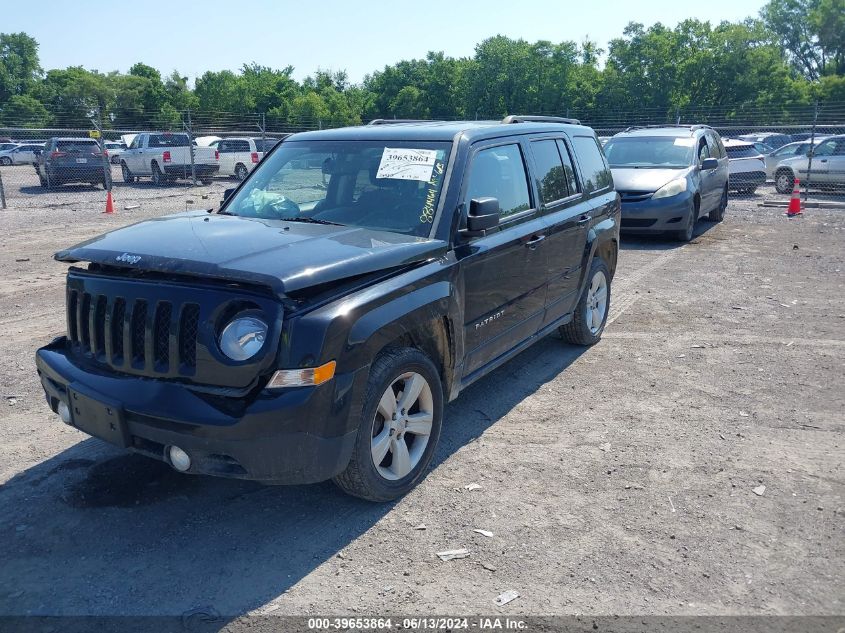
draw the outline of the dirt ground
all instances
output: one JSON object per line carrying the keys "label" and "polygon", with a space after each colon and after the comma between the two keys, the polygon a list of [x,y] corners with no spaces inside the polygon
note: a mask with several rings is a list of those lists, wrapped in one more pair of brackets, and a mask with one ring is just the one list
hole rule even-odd
{"label": "dirt ground", "polygon": [[[0,210],[0,396],[0,614],[181,614],[197,609],[227,618],[247,613],[376,615],[381,614],[845,614],[844,460],[845,456],[845,209],[811,209],[801,219],[787,220],[778,209],[759,208],[760,195],[731,202],[724,224],[699,223],[697,239],[684,247],[663,239],[625,239],[613,288],[611,320],[601,343],[584,351],[550,337],[473,386],[449,407],[434,467],[417,489],[395,504],[377,505],[345,497],[329,483],[305,487],[264,487],[250,483],[179,475],[157,462],[117,451],[62,424],[46,405],[34,370],[33,351],[64,330],[63,265],[50,259],[53,252],[90,236],[165,211],[162,203],[104,217],[97,203]],[[435,552],[467,547],[470,557],[442,563]],[[504,590],[516,590],[520,597],[500,608],[492,601]]]}

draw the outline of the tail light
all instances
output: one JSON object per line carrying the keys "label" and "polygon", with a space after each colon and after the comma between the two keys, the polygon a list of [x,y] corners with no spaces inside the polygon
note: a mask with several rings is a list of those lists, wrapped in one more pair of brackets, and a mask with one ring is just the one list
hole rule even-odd
{"label": "tail light", "polygon": [[219,150],[215,150],[215,160],[219,160]]}
{"label": "tail light", "polygon": [[257,164],[259,161],[258,153],[256,152],[252,152],[251,155],[251,160],[253,164]]}
{"label": "tail light", "polygon": [[162,158],[163,162],[168,163],[172,160],[170,151],[164,151],[163,154]]}
{"label": "tail light", "polygon": [[65,152],[55,151],[54,151],[50,154],[50,158],[54,158],[53,159],[65,156],[66,154]]}
{"label": "tail light", "polygon": [[108,157],[109,155],[108,151],[105,148],[102,153],[104,155],[102,156]]}

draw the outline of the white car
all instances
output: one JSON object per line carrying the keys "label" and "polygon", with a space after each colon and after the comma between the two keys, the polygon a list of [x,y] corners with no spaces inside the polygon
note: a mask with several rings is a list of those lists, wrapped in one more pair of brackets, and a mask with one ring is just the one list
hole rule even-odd
{"label": "white car", "polygon": [[119,164],[121,155],[128,147],[119,141],[105,141],[104,144],[106,150],[109,156],[109,159],[112,164]]}
{"label": "white car", "polygon": [[18,145],[18,143],[0,143],[0,165],[12,165],[11,151],[15,149]]}
{"label": "white car", "polygon": [[265,153],[274,147],[278,140],[273,138],[249,137],[234,137],[217,140],[211,143],[211,147],[215,147],[219,151],[220,175],[233,176],[240,180],[244,180],[247,176],[263,157]]}
{"label": "white car", "polygon": [[792,191],[795,177],[799,178],[803,184],[809,178],[810,185],[835,186],[845,186],[845,135],[837,135],[828,138],[818,143],[813,150],[812,163],[810,168],[810,158],[805,155],[801,155],[785,159],[779,163],[775,171],[775,186],[778,193],[788,193]]}
{"label": "white car", "polygon": [[729,161],[729,178],[728,185],[729,189],[746,194],[753,194],[757,187],[765,183],[766,179],[766,165],[764,156],[755,148],[753,142],[730,139],[722,139],[725,147]]}

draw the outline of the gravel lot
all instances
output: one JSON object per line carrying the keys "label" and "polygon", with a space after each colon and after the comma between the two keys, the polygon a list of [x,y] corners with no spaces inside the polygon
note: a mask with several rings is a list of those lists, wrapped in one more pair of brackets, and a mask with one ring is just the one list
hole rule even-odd
{"label": "gravel lot", "polygon": [[[685,247],[662,239],[625,239],[613,291],[611,322],[601,343],[584,352],[551,337],[476,384],[449,406],[436,465],[417,489],[395,504],[375,505],[345,497],[329,483],[307,487],[264,487],[245,482],[179,475],[160,463],[117,451],[62,424],[46,407],[32,362],[35,349],[64,329],[63,265],[50,259],[53,252],[92,235],[165,212],[166,195],[186,196],[181,187],[156,190],[147,185],[132,188],[142,207],[124,212],[128,196],[117,187],[118,214],[102,216],[103,193],[81,188],[71,204],[59,204],[54,193],[33,195],[15,208],[2,212],[0,307],[0,577],[0,614],[181,614],[196,608],[228,618],[244,613],[372,615],[381,614],[844,614],[843,463],[845,434],[845,209],[811,209],[801,219],[787,220],[780,210],[756,206],[763,196],[731,201],[724,224],[698,224],[698,237]],[[217,200],[227,182],[193,191],[196,206]],[[470,557],[442,563],[434,552],[464,547]],[[521,596],[501,608],[492,600],[508,588]]]}

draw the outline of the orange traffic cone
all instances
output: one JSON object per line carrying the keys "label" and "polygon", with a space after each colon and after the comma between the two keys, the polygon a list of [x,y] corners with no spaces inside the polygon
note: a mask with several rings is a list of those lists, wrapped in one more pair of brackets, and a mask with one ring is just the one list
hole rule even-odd
{"label": "orange traffic cone", "polygon": [[800,189],[800,183],[798,178],[795,178],[794,183],[794,187],[787,212],[787,217],[794,217],[802,214],[800,194],[799,187]]}
{"label": "orange traffic cone", "polygon": [[107,192],[106,208],[103,214],[113,214],[114,212],[113,201],[111,191]]}

